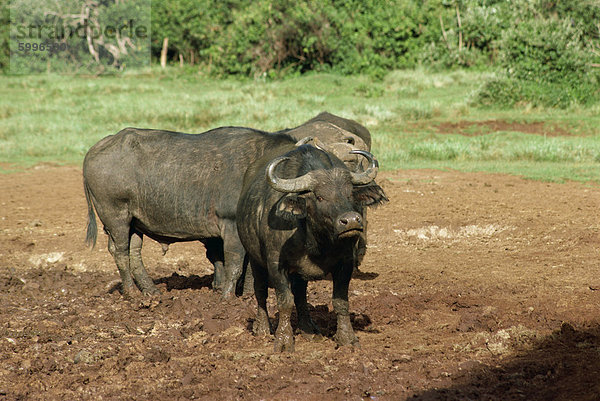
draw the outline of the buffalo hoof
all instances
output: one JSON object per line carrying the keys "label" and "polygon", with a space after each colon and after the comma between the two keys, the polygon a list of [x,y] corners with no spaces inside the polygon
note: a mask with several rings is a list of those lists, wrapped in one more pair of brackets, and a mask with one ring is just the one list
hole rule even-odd
{"label": "buffalo hoof", "polygon": [[358,338],[353,334],[355,333],[339,333],[339,332],[335,334],[334,339],[337,345],[340,346],[352,346],[358,348],[360,348],[360,344]]}
{"label": "buffalo hoof", "polygon": [[218,281],[214,279],[213,280],[211,284],[213,290],[216,291],[221,291],[223,286],[222,282],[220,280]]}
{"label": "buffalo hoof", "polygon": [[320,331],[319,328],[315,322],[309,317],[306,319],[299,319],[298,324],[298,329],[300,333],[304,336],[305,335],[320,335]]}
{"label": "buffalo hoof", "polygon": [[270,324],[267,318],[267,321],[256,319],[253,324],[252,330],[254,335],[257,336],[269,336],[271,333],[271,329]]}
{"label": "buffalo hoof", "polygon": [[300,334],[304,340],[311,342],[324,342],[326,339],[326,337],[319,333],[310,333],[300,332]]}
{"label": "buffalo hoof", "polygon": [[235,294],[229,293],[222,293],[220,299],[222,301],[228,301],[233,299]]}
{"label": "buffalo hoof", "polygon": [[249,270],[243,277],[244,278],[242,294],[244,297],[249,296],[253,296],[254,294],[254,279],[252,274]]}
{"label": "buffalo hoof", "polygon": [[140,293],[137,288],[133,285],[129,286],[122,286],[121,289],[121,293],[124,299],[130,301],[134,300],[140,296]]}
{"label": "buffalo hoof", "polygon": [[292,327],[289,321],[284,318],[282,322],[281,315],[280,316],[279,324],[276,331],[274,348],[275,352],[294,352],[294,336]]}
{"label": "buffalo hoof", "polygon": [[227,286],[224,286],[222,291],[221,298],[223,300],[229,300],[234,298],[235,296],[235,286],[229,285],[225,285]]}
{"label": "buffalo hoof", "polygon": [[153,286],[153,287],[142,289],[142,294],[146,297],[151,297],[160,296],[161,294],[160,290],[157,287]]}
{"label": "buffalo hoof", "polygon": [[274,351],[277,352],[294,352],[294,337],[292,336],[280,336],[283,338],[276,337],[274,347]]}

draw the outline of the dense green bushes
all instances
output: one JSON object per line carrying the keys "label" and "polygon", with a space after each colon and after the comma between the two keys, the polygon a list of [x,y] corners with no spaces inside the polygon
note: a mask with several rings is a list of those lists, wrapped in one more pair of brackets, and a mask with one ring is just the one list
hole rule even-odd
{"label": "dense green bushes", "polygon": [[286,0],[230,0],[224,3],[211,0],[154,0],[153,5],[153,54],[158,57],[164,36],[169,38],[169,55],[171,60],[203,65],[213,73],[253,76],[271,75],[280,76],[319,70],[330,70],[346,74],[365,73],[381,77],[390,70],[424,64],[445,68],[456,67],[487,66],[495,62],[496,42],[508,22],[483,0],[453,1],[448,3],[443,0],[394,0],[383,3],[377,0],[317,0],[302,2]]}
{"label": "dense green bushes", "polygon": [[500,76],[486,84],[479,94],[478,99],[479,103],[512,106],[518,103],[529,103],[535,106],[565,107],[575,103],[584,104],[600,101],[600,71],[597,67],[600,54],[600,6],[590,1],[552,2],[548,0],[540,0],[532,3],[524,2],[519,7],[520,13],[513,12],[514,22],[510,28],[506,30],[498,41]]}
{"label": "dense green bushes", "polygon": [[241,0],[225,2],[216,2],[208,0],[188,0],[181,2],[170,0],[154,0],[153,5],[153,52],[157,57],[164,37],[169,37],[171,59],[179,60],[179,53],[186,63],[200,63],[212,72],[220,74],[239,74],[251,76],[296,74],[314,70],[334,70],[345,74],[364,73],[383,75],[390,69],[416,65],[422,44],[422,35],[428,24],[423,7],[418,6],[419,2],[413,0],[392,2],[385,6],[377,0],[364,1],[352,0],[323,0],[304,2],[285,0],[271,1],[261,0],[253,1]]}

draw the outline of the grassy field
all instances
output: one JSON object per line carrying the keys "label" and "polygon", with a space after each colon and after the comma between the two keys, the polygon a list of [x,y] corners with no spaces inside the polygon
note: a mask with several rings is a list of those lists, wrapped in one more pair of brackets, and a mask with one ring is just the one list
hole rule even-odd
{"label": "grassy field", "polygon": [[374,138],[373,149],[383,169],[426,168],[503,172],[551,181],[572,180],[600,182],[600,105],[588,108],[573,108],[565,110],[521,108],[508,110],[476,108],[473,104],[474,93],[491,74],[465,71],[433,73],[418,70],[392,72],[382,81],[374,81],[367,77],[347,77],[323,74],[312,75],[272,82],[215,80],[173,68],[164,72],[156,69],[119,76],[99,77],[64,76],[0,76],[0,169],[6,171],[44,162],[79,164],[89,147],[101,138],[128,126],[158,128],[194,133],[225,125],[247,126],[272,131],[297,125],[324,110],[357,120],[369,128]]}

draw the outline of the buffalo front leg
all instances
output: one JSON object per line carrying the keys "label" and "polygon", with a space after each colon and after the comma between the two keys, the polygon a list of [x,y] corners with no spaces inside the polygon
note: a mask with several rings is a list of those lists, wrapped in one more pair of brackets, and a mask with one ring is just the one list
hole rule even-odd
{"label": "buffalo front leg", "polygon": [[341,346],[346,345],[358,345],[358,339],[353,330],[350,319],[349,310],[348,292],[350,279],[353,271],[354,263],[350,264],[345,264],[338,269],[333,274],[333,291],[332,304],[337,317],[337,329],[334,338],[337,344]]}
{"label": "buffalo front leg", "polygon": [[246,274],[252,274],[254,278],[253,284],[254,288],[254,292],[257,302],[257,314],[253,326],[253,333],[257,336],[265,336],[270,335],[271,331],[267,308],[268,286],[268,275],[263,266],[259,266],[254,262],[250,262],[252,272],[246,272]]}
{"label": "buffalo front leg", "polygon": [[242,274],[243,262],[245,251],[238,237],[237,228],[235,221],[225,221],[222,229],[223,243],[224,269],[224,279],[222,289],[222,297],[226,299],[234,296],[237,283]]}
{"label": "buffalo front leg", "polygon": [[319,335],[320,333],[319,329],[315,322],[311,318],[308,308],[307,295],[307,281],[296,275],[290,275],[291,283],[291,287],[294,297],[298,319],[298,328],[302,333],[310,335]]}
{"label": "buffalo front leg", "polygon": [[356,246],[356,255],[354,269],[355,271],[359,271],[359,266],[361,265],[366,253],[367,245],[367,226],[368,224],[366,216],[367,211],[366,208],[362,211],[363,230],[358,239]]}
{"label": "buffalo front leg", "polygon": [[291,315],[294,305],[294,297],[291,288],[291,284],[286,272],[280,269],[278,263],[272,263],[268,268],[270,278],[276,293],[279,316],[277,328],[275,334],[275,343],[274,348],[275,352],[281,352],[285,351],[290,352],[294,352],[294,341],[293,330],[291,324]]}
{"label": "buffalo front leg", "polygon": [[141,253],[143,242],[143,234],[142,234],[134,230],[130,238],[129,256],[130,270],[138,287],[144,295],[151,295],[160,294],[160,292],[148,274],[143,264]]}

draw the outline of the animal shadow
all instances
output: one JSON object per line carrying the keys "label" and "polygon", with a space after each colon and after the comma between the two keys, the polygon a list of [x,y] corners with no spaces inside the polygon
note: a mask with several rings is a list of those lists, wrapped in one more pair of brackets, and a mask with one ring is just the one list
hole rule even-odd
{"label": "animal shadow", "polygon": [[213,274],[208,274],[203,276],[199,276],[194,274],[187,276],[180,275],[177,273],[172,273],[172,276],[163,277],[153,281],[156,285],[162,284],[166,284],[167,291],[175,290],[179,290],[192,289],[197,290],[203,288],[212,288]]}
{"label": "animal shadow", "polygon": [[353,271],[352,277],[353,279],[364,280],[372,280],[376,279],[379,275],[379,273],[371,272],[364,272],[357,269]]}
{"label": "animal shadow", "polygon": [[[337,328],[337,317],[334,311],[330,311],[328,305],[323,304],[315,306],[309,305],[310,316],[317,325],[322,336],[333,339]],[[350,313],[351,324],[354,330],[363,332],[378,333],[379,331],[371,326],[372,321],[368,315],[364,314]],[[291,317],[291,322],[294,332],[298,332],[298,322],[295,310]],[[274,317],[270,317],[272,331],[276,330],[280,313],[276,313]],[[246,329],[251,332],[254,319],[248,319]]]}
{"label": "animal shadow", "polygon": [[[335,335],[337,327],[337,316],[335,312],[329,309],[327,304],[313,306],[309,305],[310,315],[320,329],[322,335],[331,338]],[[368,315],[361,313],[356,313],[350,312],[350,318],[353,329],[357,331],[370,332],[376,332],[376,329],[371,327],[372,321]],[[292,324],[295,329],[297,326],[297,320],[294,313],[292,316]]]}
{"label": "animal shadow", "polygon": [[[201,276],[196,275],[184,276],[174,273],[172,275],[153,280],[155,285],[165,284],[167,291],[178,290],[191,289],[212,288],[213,274]],[[119,293],[123,294],[122,283],[119,281],[110,286],[107,293],[111,294],[118,291]]]}

